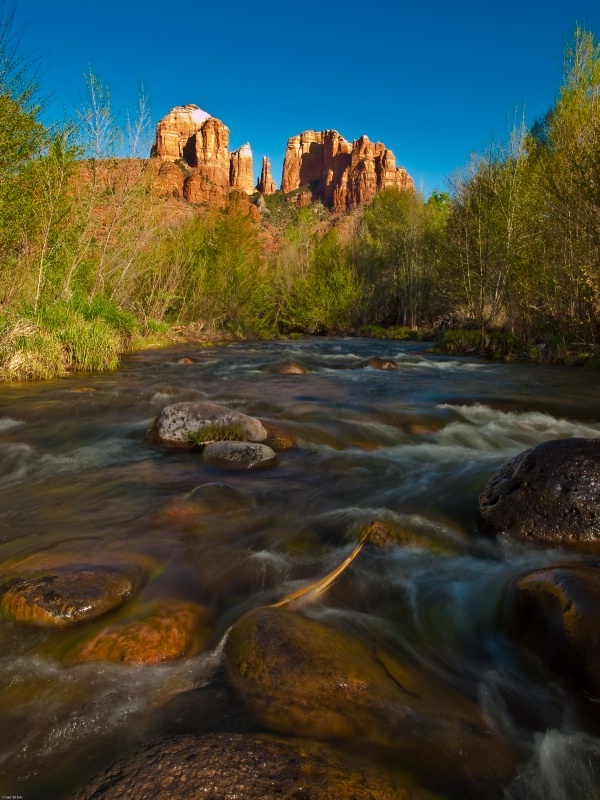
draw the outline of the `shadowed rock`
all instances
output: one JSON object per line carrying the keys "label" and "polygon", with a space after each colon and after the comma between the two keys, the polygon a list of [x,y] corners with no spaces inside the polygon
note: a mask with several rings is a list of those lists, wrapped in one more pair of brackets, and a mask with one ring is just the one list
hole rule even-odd
{"label": "shadowed rock", "polygon": [[568,544],[593,543],[600,545],[600,439],[566,439],[548,441],[522,453],[507,463],[490,480],[480,496],[479,507],[489,531],[496,534],[504,532],[520,539]]}
{"label": "shadowed rock", "polygon": [[211,465],[230,470],[241,471],[274,466],[277,462],[276,453],[267,445],[248,442],[236,442],[225,441],[208,444],[203,451],[203,459]]}
{"label": "shadowed rock", "polygon": [[196,736],[191,735],[167,738],[151,744],[115,765],[93,780],[71,800],[158,800],[162,798],[175,800],[298,800],[435,800],[428,792],[407,786],[399,776],[387,775],[384,770],[363,766],[354,758],[352,766],[340,760],[330,748],[300,742],[292,742],[262,735],[216,733]]}
{"label": "shadowed rock", "polygon": [[511,637],[538,655],[544,663],[560,674],[577,689],[585,689],[600,696],[600,569],[585,566],[565,565],[536,570],[519,577],[508,591],[505,599],[504,610],[506,628]]}
{"label": "shadowed rock", "polygon": [[365,367],[369,367],[382,370],[395,370],[400,369],[399,364],[395,361],[381,358],[377,357],[371,357],[362,365]]}

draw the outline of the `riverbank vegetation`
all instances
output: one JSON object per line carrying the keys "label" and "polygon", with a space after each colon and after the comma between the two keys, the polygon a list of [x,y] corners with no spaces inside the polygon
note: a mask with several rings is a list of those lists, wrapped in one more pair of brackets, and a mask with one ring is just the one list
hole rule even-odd
{"label": "riverbank vegetation", "polygon": [[450,192],[434,192],[426,201],[418,192],[382,191],[368,207],[334,218],[320,203],[298,208],[302,193],[249,198],[233,193],[221,208],[206,208],[168,199],[157,188],[157,164],[147,157],[152,132],[146,99],[121,123],[113,113],[108,90],[94,74],[87,77],[87,102],[70,121],[45,126],[39,83],[17,51],[10,14],[0,22],[0,379],[39,379],[74,371],[114,368],[128,347],[168,339],[174,328],[212,337],[217,334],[263,337],[350,333],[385,338],[433,338],[439,351],[599,365],[600,327],[600,48],[591,33],[577,29],[565,56],[564,80],[554,104],[531,128],[517,123],[505,142],[495,142],[449,179]]}

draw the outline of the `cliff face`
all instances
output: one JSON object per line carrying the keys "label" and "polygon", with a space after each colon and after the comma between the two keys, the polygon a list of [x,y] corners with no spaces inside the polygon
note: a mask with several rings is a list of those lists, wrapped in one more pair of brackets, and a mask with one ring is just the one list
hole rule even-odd
{"label": "cliff face", "polygon": [[365,136],[351,143],[345,140],[337,131],[330,130],[321,132],[307,131],[288,140],[283,168],[282,192],[294,191],[304,184],[310,184],[313,200],[321,200],[327,207],[339,212],[371,201],[377,192],[384,188],[396,186],[400,189],[413,189],[413,180],[403,168],[396,168],[394,154],[381,143],[373,143]]}
{"label": "cliff face", "polygon": [[256,188],[257,191],[264,195],[270,195],[276,193],[276,184],[272,177],[270,167],[270,161],[268,157],[263,157],[261,175],[258,181]]}

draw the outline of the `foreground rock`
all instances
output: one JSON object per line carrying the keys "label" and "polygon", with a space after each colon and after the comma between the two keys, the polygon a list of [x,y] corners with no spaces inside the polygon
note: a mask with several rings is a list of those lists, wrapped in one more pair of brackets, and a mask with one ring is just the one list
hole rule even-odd
{"label": "foreground rock", "polygon": [[354,762],[351,766],[339,760],[330,748],[257,735],[216,733],[196,736],[190,735],[167,738],[151,744],[110,768],[80,791],[73,800],[157,800],[164,797],[173,800],[280,800],[424,800],[432,797],[429,793],[403,785],[400,778]]}
{"label": "foreground rock", "polygon": [[221,441],[213,443],[206,446],[203,451],[203,457],[206,462],[214,466],[229,470],[240,471],[274,466],[277,462],[277,455],[268,445],[245,442]]}
{"label": "foreground rock", "polygon": [[203,607],[193,603],[172,600],[146,603],[133,614],[103,629],[70,651],[66,660],[71,664],[99,661],[109,661],[119,663],[155,664],[179,658],[194,651],[206,637],[207,612]]}
{"label": "foreground rock", "polygon": [[105,555],[101,558],[80,554],[46,554],[42,553],[19,561],[5,562],[0,569],[0,611],[4,616],[16,621],[44,627],[64,627],[96,618],[116,608],[130,598],[140,587],[147,577],[148,567],[141,559]]}
{"label": "foreground rock", "polygon": [[416,666],[398,661],[382,650],[373,648],[361,640],[284,609],[264,607],[247,613],[231,628],[225,647],[226,667],[232,686],[238,691],[257,722],[279,732],[322,739],[345,739],[388,749],[425,772],[437,770],[455,775],[484,791],[488,785],[502,783],[514,769],[513,755],[485,728],[473,703],[446,685],[429,676],[424,676]]}
{"label": "foreground rock", "polygon": [[250,442],[264,442],[267,438],[267,431],[259,420],[232,409],[208,402],[182,402],[166,406],[158,416],[148,432],[149,438],[161,444],[170,446],[190,448],[194,445],[189,435],[196,434],[201,434],[208,429],[220,428],[225,431],[233,426],[240,431],[244,439]]}
{"label": "foreground rock", "polygon": [[583,689],[600,696],[600,569],[585,566],[568,565],[536,570],[521,576],[508,591],[504,607],[505,623],[509,635],[538,656],[543,662],[561,675],[576,689]]}
{"label": "foreground rock", "polygon": [[504,532],[517,538],[531,541],[570,544],[600,543],[600,439],[567,439],[549,441],[522,453],[507,463],[493,476],[480,496],[479,507],[489,531],[493,533]]}

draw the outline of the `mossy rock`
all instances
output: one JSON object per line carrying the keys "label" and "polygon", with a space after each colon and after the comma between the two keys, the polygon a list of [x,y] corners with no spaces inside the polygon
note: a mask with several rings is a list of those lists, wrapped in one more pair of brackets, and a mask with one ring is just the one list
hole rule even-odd
{"label": "mossy rock", "polygon": [[416,666],[399,660],[357,638],[282,608],[263,607],[247,613],[231,628],[225,647],[226,668],[230,681],[258,723],[278,732],[329,740],[344,739],[392,750],[426,771],[433,762],[440,771],[454,770],[462,780],[483,790],[491,785],[501,785],[512,773],[516,763],[515,754],[487,730],[478,713],[475,703],[433,677],[424,675]]}
{"label": "mossy rock", "polygon": [[208,635],[208,614],[204,607],[194,603],[171,600],[146,602],[127,616],[96,632],[70,649],[65,658],[67,663],[72,664],[99,661],[140,664],[155,664],[176,659],[197,651]]}
{"label": "mossy rock", "polygon": [[42,627],[64,627],[94,619],[116,608],[134,595],[146,580],[154,563],[142,557],[103,554],[98,556],[63,553],[41,553],[24,559],[5,562],[0,568],[0,611],[7,619]]}
{"label": "mossy rock", "polygon": [[264,442],[267,437],[267,432],[259,420],[232,409],[212,403],[204,402],[181,402],[166,406],[151,424],[146,435],[149,441],[172,447],[191,448],[205,430],[223,429],[225,432],[234,428],[240,432],[237,437],[249,442]]}
{"label": "mossy rock", "polygon": [[238,800],[383,800],[434,800],[434,795],[411,785],[400,776],[362,763],[360,759],[353,759],[352,764],[331,748],[300,741],[290,741],[264,735],[229,733],[214,733],[171,737],[151,743],[111,767],[78,792],[72,800],[148,800],[162,798],[173,800],[199,800],[203,798],[234,798]]}
{"label": "mossy rock", "polygon": [[443,541],[438,533],[428,529],[418,530],[412,529],[405,525],[387,520],[378,519],[364,524],[359,527],[357,533],[357,540],[365,539],[367,544],[384,549],[390,549],[400,547],[419,547],[437,555],[450,555],[455,554],[457,548]]}

